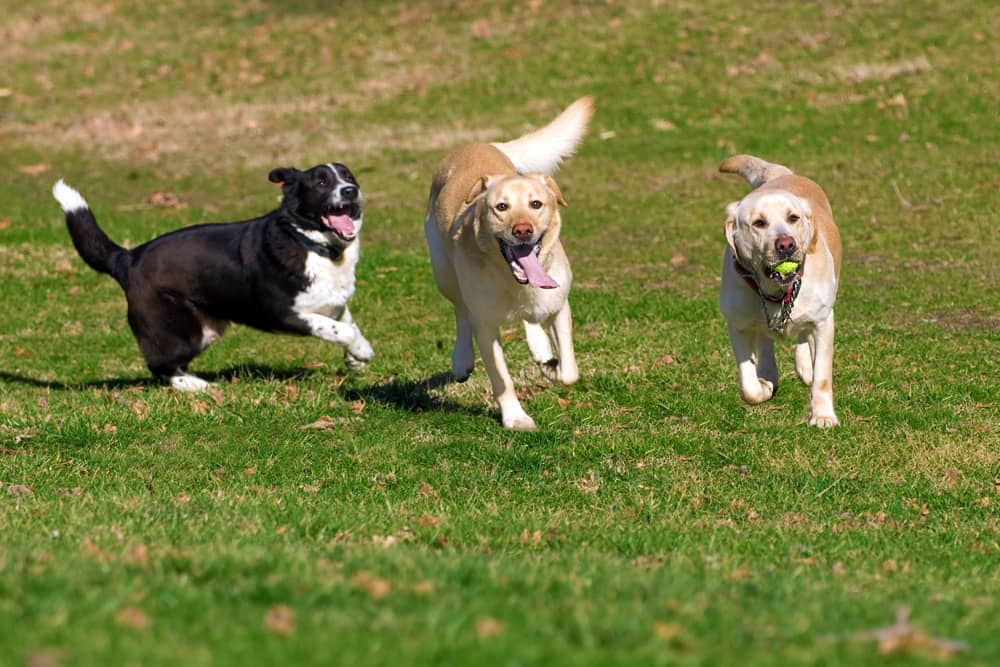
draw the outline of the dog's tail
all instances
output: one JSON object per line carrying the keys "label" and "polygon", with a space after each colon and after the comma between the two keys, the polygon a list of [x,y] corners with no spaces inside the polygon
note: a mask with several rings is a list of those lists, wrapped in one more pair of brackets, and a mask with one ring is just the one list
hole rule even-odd
{"label": "dog's tail", "polygon": [[594,112],[594,97],[586,96],[575,101],[545,127],[510,141],[492,144],[506,155],[512,162],[519,173],[541,173],[551,175],[557,170],[561,161],[573,153],[585,134],[590,120]]}
{"label": "dog's tail", "polygon": [[127,279],[129,252],[109,239],[97,224],[96,220],[88,204],[80,194],[60,179],[53,187],[52,193],[64,211],[68,229],[74,245],[81,258],[94,270],[111,275],[124,287]]}
{"label": "dog's tail", "polygon": [[791,170],[784,166],[768,162],[751,155],[742,154],[729,157],[719,166],[719,171],[725,173],[734,173],[741,176],[754,188],[759,187],[765,183],[777,177],[794,174]]}

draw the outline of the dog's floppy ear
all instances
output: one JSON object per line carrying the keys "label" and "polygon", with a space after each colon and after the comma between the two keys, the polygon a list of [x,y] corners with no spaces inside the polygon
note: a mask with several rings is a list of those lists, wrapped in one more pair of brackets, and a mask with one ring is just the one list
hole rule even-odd
{"label": "dog's floppy ear", "polygon": [[556,182],[552,176],[548,175],[543,175],[543,181],[548,188],[555,194],[558,205],[564,207],[568,207],[568,204],[564,198]]}
{"label": "dog's floppy ear", "polygon": [[568,205],[561,192],[555,180],[550,175],[539,173],[534,173],[525,175],[544,184],[556,197],[557,204],[563,207],[567,207]]}
{"label": "dog's floppy ear", "polygon": [[488,175],[484,175],[477,180],[467,195],[464,203],[468,205],[473,203],[476,199],[478,197],[484,194],[487,190],[491,181],[495,179],[496,177]]}
{"label": "dog's floppy ear", "polygon": [[727,242],[734,256],[738,257],[735,244],[734,236],[739,202],[732,202],[726,206],[727,217],[725,224],[725,231]]}
{"label": "dog's floppy ear", "polygon": [[273,169],[268,176],[269,181],[273,183],[286,184],[291,184],[297,181],[302,172],[295,168],[291,167],[283,167]]}

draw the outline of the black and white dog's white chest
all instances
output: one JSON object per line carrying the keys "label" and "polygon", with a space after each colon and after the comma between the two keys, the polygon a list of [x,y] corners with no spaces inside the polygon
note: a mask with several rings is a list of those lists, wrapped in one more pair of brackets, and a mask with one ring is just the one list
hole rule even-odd
{"label": "black and white dog's white chest", "polygon": [[355,242],[346,248],[343,255],[337,259],[314,252],[307,252],[304,263],[303,274],[305,288],[296,295],[292,308],[298,314],[313,313],[338,318],[355,292],[355,267],[358,257],[358,244]]}

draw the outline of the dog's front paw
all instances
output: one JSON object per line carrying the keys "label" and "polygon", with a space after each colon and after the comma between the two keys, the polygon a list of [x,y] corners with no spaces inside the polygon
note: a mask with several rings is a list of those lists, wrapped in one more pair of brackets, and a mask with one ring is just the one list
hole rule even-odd
{"label": "dog's front paw", "polygon": [[503,426],[508,429],[520,431],[535,431],[537,427],[533,419],[524,412],[519,415],[511,415],[513,416],[504,415],[502,419]]}
{"label": "dog's front paw", "polygon": [[369,342],[361,335],[360,331],[355,330],[356,334],[353,342],[345,348],[344,358],[345,364],[350,370],[355,371],[363,369],[374,357],[374,352]]}
{"label": "dog's front paw", "polygon": [[808,423],[811,426],[815,426],[819,428],[830,428],[839,425],[839,420],[835,414],[831,412],[828,414],[815,414],[811,415]]}
{"label": "dog's front paw", "polygon": [[744,401],[751,405],[762,403],[772,398],[776,387],[770,380],[762,379],[758,379],[756,388],[752,384],[749,386],[741,386],[741,396]]}

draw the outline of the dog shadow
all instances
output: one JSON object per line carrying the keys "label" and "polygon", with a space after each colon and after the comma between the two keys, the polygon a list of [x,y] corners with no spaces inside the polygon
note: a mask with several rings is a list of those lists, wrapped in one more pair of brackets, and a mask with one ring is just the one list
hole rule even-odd
{"label": "dog shadow", "polygon": [[[148,375],[140,377],[82,381],[76,382],[48,381],[21,375],[0,371],[0,382],[25,385],[57,391],[76,391],[89,389],[112,390],[120,390],[139,387],[163,387],[163,383]],[[217,384],[228,384],[236,380],[254,379],[273,380],[288,380],[305,378],[316,371],[306,368],[288,369],[279,369],[262,365],[238,365],[215,371],[200,371],[196,374],[206,381]]]}
{"label": "dog shadow", "polygon": [[[412,413],[429,412],[463,412],[470,415],[481,416],[487,414],[483,408],[462,404],[442,396],[435,391],[455,382],[450,372],[441,372],[420,380],[404,380],[394,379],[368,386],[347,388],[344,392],[344,399],[379,403]],[[0,371],[0,382],[24,385],[58,391],[77,391],[95,389],[108,391],[147,387],[162,387],[163,383],[149,376],[73,382],[49,381]],[[305,378],[318,372],[311,368],[278,369],[263,365],[238,365],[215,371],[199,371],[198,376],[211,383],[225,385],[237,380],[242,381],[253,379],[283,381]]]}
{"label": "dog shadow", "polygon": [[486,414],[483,408],[461,404],[433,392],[455,382],[450,372],[441,372],[421,380],[401,380],[394,378],[388,381],[366,387],[348,389],[345,393],[346,400],[360,400],[375,402],[409,412],[417,413],[426,412],[462,412],[472,415],[481,416]]}

